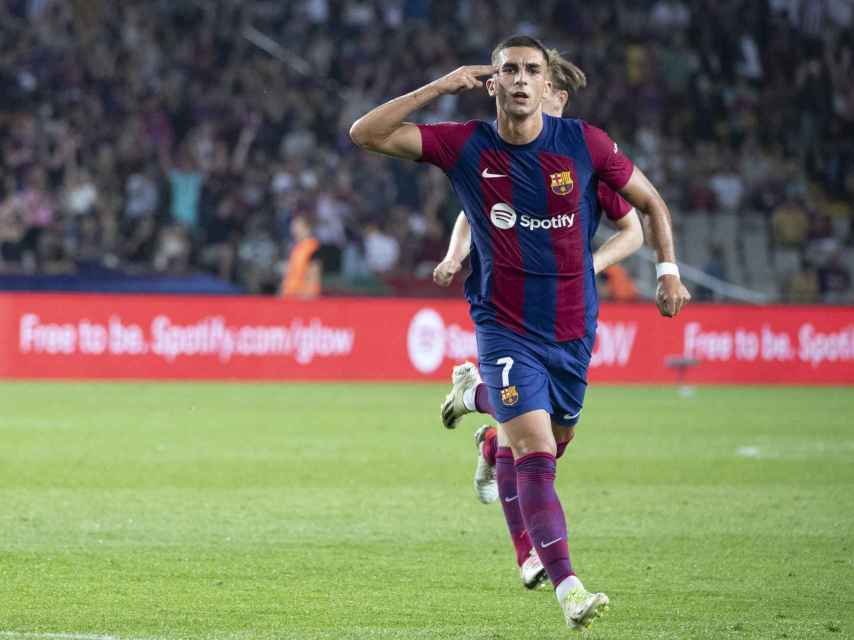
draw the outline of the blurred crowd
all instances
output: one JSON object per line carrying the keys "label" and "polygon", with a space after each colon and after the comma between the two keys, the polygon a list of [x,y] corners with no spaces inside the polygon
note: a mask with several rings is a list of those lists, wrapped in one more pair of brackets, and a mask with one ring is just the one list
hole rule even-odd
{"label": "blurred crowd", "polygon": [[[440,171],[356,151],[346,135],[351,122],[374,105],[419,86],[463,64],[483,63],[498,40],[515,31],[535,35],[563,51],[588,74],[588,88],[573,99],[572,112],[606,129],[661,188],[676,217],[723,212],[763,220],[771,246],[796,252],[799,266],[781,285],[782,298],[809,302],[842,298],[851,291],[851,274],[843,257],[852,247],[851,219],[854,193],[854,0],[610,0],[606,2],[478,0],[0,0],[0,151],[3,167],[0,189],[0,272],[73,273],[92,265],[131,273],[208,271],[251,292],[279,292],[293,251],[309,235],[317,244],[313,257],[326,291],[413,291],[413,281],[425,281],[442,254],[458,205]],[[418,118],[425,121],[492,117],[494,107],[482,92],[442,97]],[[706,269],[727,279],[728,265],[719,261]]]}

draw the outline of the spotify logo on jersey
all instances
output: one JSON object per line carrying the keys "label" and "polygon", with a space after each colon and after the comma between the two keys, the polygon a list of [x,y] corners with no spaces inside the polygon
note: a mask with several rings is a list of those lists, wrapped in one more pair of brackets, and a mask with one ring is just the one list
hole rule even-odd
{"label": "spotify logo on jersey", "polygon": [[493,205],[490,212],[490,218],[493,224],[500,229],[510,229],[516,224],[516,211],[508,204],[499,202]]}

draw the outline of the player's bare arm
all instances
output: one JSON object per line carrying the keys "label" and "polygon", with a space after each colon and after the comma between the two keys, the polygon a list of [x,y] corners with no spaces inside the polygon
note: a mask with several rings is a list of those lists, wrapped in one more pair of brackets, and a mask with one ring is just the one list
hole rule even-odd
{"label": "player's bare arm", "polygon": [[470,252],[471,240],[471,228],[462,210],[454,224],[446,255],[433,271],[433,280],[438,286],[446,287],[450,285],[455,274],[461,269],[462,263]]}
{"label": "player's bare arm", "polygon": [[643,228],[639,217],[634,209],[627,214],[614,222],[617,232],[608,238],[593,255],[594,273],[600,273],[612,265],[617,263],[636,252],[643,245]]}
{"label": "player's bare arm", "polygon": [[[620,192],[636,209],[648,218],[651,230],[652,242],[657,254],[657,262],[675,264],[676,260],[671,218],[668,207],[656,189],[639,168],[634,167],[631,177]],[[665,274],[658,278],[656,303],[661,314],[668,317],[675,317],[691,298],[690,294],[682,283],[678,275],[672,274]]]}
{"label": "player's bare arm", "polygon": [[394,99],[372,110],[360,118],[351,126],[350,136],[354,143],[362,148],[398,158],[416,160],[422,156],[422,146],[420,132],[416,125],[403,121],[406,117],[442,95],[453,94],[485,86],[479,78],[492,75],[495,71],[495,67],[491,65],[472,65],[462,67],[414,91]]}

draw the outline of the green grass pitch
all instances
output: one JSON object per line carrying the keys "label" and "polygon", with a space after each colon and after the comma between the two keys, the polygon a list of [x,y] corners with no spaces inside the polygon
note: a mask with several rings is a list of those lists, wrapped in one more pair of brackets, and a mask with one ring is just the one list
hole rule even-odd
{"label": "green grass pitch", "polygon": [[[471,433],[483,421],[468,416],[457,431],[445,432],[437,417],[445,385],[209,384],[135,384],[3,383],[0,396],[0,640],[50,638],[364,640],[368,639],[543,640],[571,637],[550,588],[528,593],[520,586],[499,506],[477,503],[471,483],[475,454]],[[612,609],[586,636],[592,639],[854,638],[854,391],[850,388],[699,388],[693,397],[682,397],[671,387],[592,387],[578,435],[558,467],[558,488],[567,512],[573,565],[588,587],[609,593]]]}

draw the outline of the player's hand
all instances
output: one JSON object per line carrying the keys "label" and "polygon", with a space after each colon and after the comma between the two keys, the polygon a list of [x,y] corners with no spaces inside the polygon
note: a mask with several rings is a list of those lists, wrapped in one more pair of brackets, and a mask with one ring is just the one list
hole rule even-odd
{"label": "player's hand", "polygon": [[690,300],[691,296],[687,289],[676,275],[663,275],[658,281],[656,293],[656,304],[662,316],[675,317]]}
{"label": "player's hand", "polygon": [[465,91],[484,86],[484,82],[478,79],[480,77],[489,76],[497,72],[497,67],[490,65],[471,65],[461,67],[442,77],[436,80],[432,83],[441,95],[450,94],[457,94]]}
{"label": "player's hand", "polygon": [[437,265],[433,272],[433,281],[438,285],[442,287],[448,287],[451,283],[455,274],[461,269],[461,263],[454,259],[446,259]]}

